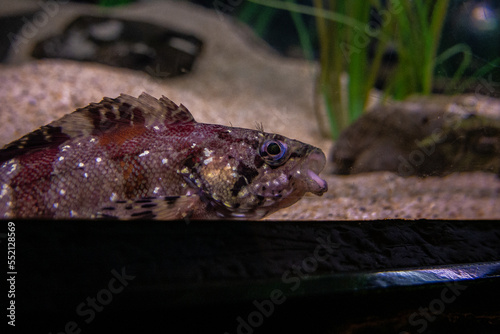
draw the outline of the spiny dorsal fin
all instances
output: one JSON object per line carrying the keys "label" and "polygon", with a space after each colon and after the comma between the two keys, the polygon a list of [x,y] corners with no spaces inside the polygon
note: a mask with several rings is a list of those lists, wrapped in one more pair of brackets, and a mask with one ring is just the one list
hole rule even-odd
{"label": "spiny dorsal fin", "polygon": [[125,106],[129,105],[133,107],[140,107],[144,117],[148,117],[160,119],[170,124],[195,122],[194,118],[187,108],[181,104],[180,106],[179,106],[165,96],[158,99],[146,93],[142,93],[138,98],[136,98],[126,94],[121,94],[119,98],[113,99],[114,102]]}
{"label": "spiny dorsal fin", "polygon": [[[163,95],[159,100],[159,102],[162,107],[162,112],[164,116],[166,121],[170,120],[170,123],[184,123],[195,122],[194,118],[188,109],[183,105],[178,106],[172,101]],[[143,97],[145,94],[148,98],[152,97],[144,93],[140,96]]]}
{"label": "spiny dorsal fin", "polygon": [[42,127],[5,146],[0,152],[0,162],[5,161],[28,152],[53,147],[57,147],[69,139],[93,135],[97,136],[130,128],[136,126],[145,126],[159,122],[166,124],[174,124],[196,122],[186,107],[182,105],[178,106],[173,102],[164,96],[157,99],[146,93],[142,93],[138,98],[123,94],[116,98],[105,97],[98,103],[92,103]]}
{"label": "spiny dorsal fin", "polygon": [[[178,106],[163,95],[159,100],[146,93],[142,93],[138,98],[126,94],[122,94],[116,98],[111,98],[105,97],[100,103],[92,103],[86,107],[78,110],[60,119],[61,125],[69,131],[76,130],[83,131],[86,135],[85,127],[92,129],[92,134],[99,134],[105,132],[113,131],[121,127],[128,127],[136,125],[147,125],[160,121],[166,124],[171,124],[195,122],[194,118],[188,110],[182,104]],[[84,115],[88,122],[81,122],[79,113]]]}

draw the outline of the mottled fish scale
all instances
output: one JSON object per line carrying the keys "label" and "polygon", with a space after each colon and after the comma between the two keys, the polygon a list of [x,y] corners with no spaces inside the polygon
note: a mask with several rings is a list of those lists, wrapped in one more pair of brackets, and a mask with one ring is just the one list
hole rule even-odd
{"label": "mottled fish scale", "polygon": [[0,150],[0,215],[4,217],[42,217],[53,218],[82,217],[91,218],[96,217],[176,219],[188,216],[198,219],[231,218],[259,218],[294,203],[308,191],[320,195],[326,191],[328,185],[317,175],[325,165],[325,155],[317,148],[279,135],[266,133],[262,131],[198,123],[183,105],[177,105],[166,97],[158,99],[144,93],[137,98],[123,94],[116,98],[104,98],[100,103],[92,103],[23,137]]}

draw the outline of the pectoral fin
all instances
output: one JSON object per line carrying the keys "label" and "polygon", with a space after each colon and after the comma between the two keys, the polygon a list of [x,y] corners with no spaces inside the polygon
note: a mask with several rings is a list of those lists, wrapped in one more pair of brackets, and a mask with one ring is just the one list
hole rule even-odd
{"label": "pectoral fin", "polygon": [[193,212],[200,200],[197,195],[191,195],[189,196],[173,196],[151,197],[141,198],[136,200],[122,201],[115,201],[104,207],[97,213],[97,217],[102,218],[111,218],[124,220],[137,219],[173,220],[188,218]]}

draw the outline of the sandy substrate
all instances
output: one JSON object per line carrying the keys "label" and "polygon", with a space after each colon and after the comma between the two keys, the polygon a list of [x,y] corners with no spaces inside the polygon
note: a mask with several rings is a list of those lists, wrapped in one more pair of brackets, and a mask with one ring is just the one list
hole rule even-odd
{"label": "sandy substrate", "polygon": [[[34,61],[0,66],[0,145],[5,144],[77,108],[99,100],[104,96],[114,97],[126,93],[137,96],[144,91],[156,97],[163,95],[188,107],[198,121],[251,128],[261,121],[266,131],[279,133],[320,147],[327,153],[333,143],[320,136],[313,110],[313,94],[315,66],[302,61],[279,57],[249,35],[248,31],[213,13],[181,3],[174,6],[169,1],[128,10],[120,8],[116,13],[124,17],[145,18],[150,22],[169,25],[197,36],[206,42],[203,53],[192,73],[180,78],[164,80],[152,79],[144,73],[92,64],[84,64],[67,61]],[[350,176],[321,175],[328,181],[329,191],[321,197],[307,196],[293,206],[271,215],[268,219],[361,219],[365,220],[395,218],[489,219],[500,218],[500,206],[498,202],[500,190],[500,179],[491,174],[481,173],[454,174],[443,178],[401,178],[390,173],[373,173]],[[92,6],[61,6],[61,13],[40,32],[40,37],[47,33],[44,29],[55,30],[77,13],[93,11]]]}
{"label": "sandy substrate", "polygon": [[500,179],[492,174],[479,172],[471,173],[458,173],[449,175],[445,177],[433,177],[421,178],[415,177],[403,178],[389,172],[376,172],[346,176],[340,176],[328,175],[324,176],[329,186],[329,191],[321,197],[311,195],[304,198],[295,205],[271,215],[268,219],[347,220],[404,219],[496,219],[500,218],[500,207],[498,203],[500,196]]}

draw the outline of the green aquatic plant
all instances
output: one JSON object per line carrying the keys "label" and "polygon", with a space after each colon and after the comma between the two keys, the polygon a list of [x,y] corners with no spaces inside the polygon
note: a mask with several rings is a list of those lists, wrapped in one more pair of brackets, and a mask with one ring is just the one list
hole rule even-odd
{"label": "green aquatic plant", "polygon": [[[370,3],[366,1],[349,1],[351,2],[313,0],[314,7],[327,13],[335,13],[339,17],[334,17],[327,15],[316,15],[316,19],[320,48],[320,61],[321,71],[316,85],[317,111],[322,104],[327,112],[330,134],[333,138],[337,138],[341,131],[361,115],[367,102],[369,91],[372,87],[376,78],[374,74],[380,64],[381,57],[377,57],[375,61],[369,64],[368,59],[368,50],[370,38],[365,32],[367,26],[363,23],[369,21]],[[344,72],[348,72],[347,83],[342,80]]]}
{"label": "green aquatic plant", "polygon": [[273,18],[278,14],[278,9],[287,9],[291,6],[299,6],[303,10],[288,10],[295,26],[301,47],[305,58],[309,60],[314,60],[314,49],[312,43],[313,33],[307,27],[301,15],[302,11],[307,9],[310,7],[297,5],[295,0],[284,0],[282,4],[275,2],[269,5],[265,2],[258,2],[248,1],[244,2],[237,14],[238,19],[251,26],[255,33],[264,39],[271,28],[269,28]]}
{"label": "green aquatic plant", "polygon": [[[316,33],[319,40],[321,73],[318,77],[317,88],[317,110],[321,104],[326,110],[329,120],[329,133],[334,138],[366,109],[371,91],[380,72],[385,51],[391,45],[396,51],[399,60],[391,72],[384,89],[384,95],[396,99],[402,99],[412,94],[431,94],[435,79],[436,67],[455,54],[463,54],[463,61],[452,76],[451,86],[455,87],[470,62],[471,52],[468,46],[464,44],[456,45],[444,51],[441,55],[437,54],[443,26],[450,0],[427,1],[423,0],[407,1],[392,0],[388,1],[377,0],[359,1],[313,0],[313,6],[301,5],[292,0],[285,1],[265,0],[249,0],[249,2],[277,9],[287,10],[295,15],[313,15],[316,20]],[[302,46],[310,47],[310,38],[303,37],[312,34],[300,24],[300,20],[294,19],[300,38]],[[377,13],[376,19],[369,13]],[[312,54],[312,50],[306,50],[306,54]],[[348,75],[343,81],[343,72]]]}
{"label": "green aquatic plant", "polygon": [[276,13],[276,12],[273,8],[265,6],[259,6],[254,4],[250,2],[246,2],[242,7],[238,15],[238,17],[241,21],[245,22],[252,27],[254,31],[258,36],[263,37],[268,30],[271,22]]}
{"label": "green aquatic plant", "polygon": [[[395,2],[401,8],[394,16],[394,21],[387,25],[394,32],[393,39],[395,41],[398,54],[398,68],[388,88],[388,92],[396,99],[401,99],[411,94],[416,93],[427,95],[432,92],[436,64],[439,59],[437,55],[442,30],[450,0],[441,0],[431,1],[417,0],[415,1],[392,1],[389,6],[394,6]],[[461,44],[446,50],[443,59],[457,53],[462,53],[466,56],[471,54],[467,46]],[[465,69],[461,65],[457,70],[456,75],[460,77]],[[471,61],[465,60],[464,65]]]}
{"label": "green aquatic plant", "polygon": [[[357,94],[367,94],[368,88],[374,86],[366,81],[366,57],[365,52],[359,53],[347,59],[338,46],[343,42],[342,37],[354,28],[361,32],[365,27],[364,23],[369,13],[369,2],[357,1],[346,3],[338,1],[331,1],[334,7],[325,9],[321,1],[316,1],[314,7],[298,4],[295,0],[279,1],[268,0],[264,1],[256,0],[249,0],[247,6],[253,13],[257,12],[256,5],[289,11],[295,24],[301,45],[307,59],[313,59],[314,52],[311,40],[315,34],[307,29],[300,14],[312,15],[316,18],[317,28],[316,34],[320,45],[320,61],[321,69],[316,87],[316,96],[321,99],[320,103],[316,103],[317,112],[321,103],[327,110],[328,127],[322,129],[325,133],[331,131],[335,138],[341,130],[360,115],[363,109],[360,101],[351,97]],[[349,98],[344,96],[341,81],[342,73],[346,71],[346,63],[350,64],[352,79],[350,83]],[[355,16],[344,14],[346,9],[357,12]],[[240,19],[248,23],[247,15],[241,15]],[[354,78],[364,78],[363,85],[354,84],[361,81]],[[363,19],[358,19],[356,15],[361,15]],[[373,75],[372,82],[376,79]]]}

